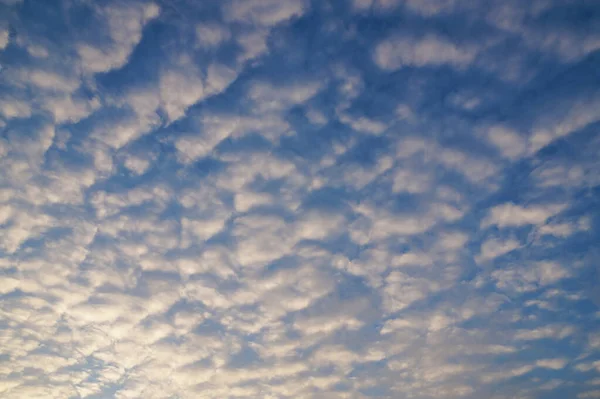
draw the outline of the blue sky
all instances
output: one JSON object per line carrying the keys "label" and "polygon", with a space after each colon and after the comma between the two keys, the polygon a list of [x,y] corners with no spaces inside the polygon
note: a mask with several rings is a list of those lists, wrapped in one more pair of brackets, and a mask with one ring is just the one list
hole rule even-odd
{"label": "blue sky", "polygon": [[228,0],[218,1],[0,0],[0,396],[4,398],[206,398],[579,399],[600,398],[600,8],[594,1],[438,0]]}

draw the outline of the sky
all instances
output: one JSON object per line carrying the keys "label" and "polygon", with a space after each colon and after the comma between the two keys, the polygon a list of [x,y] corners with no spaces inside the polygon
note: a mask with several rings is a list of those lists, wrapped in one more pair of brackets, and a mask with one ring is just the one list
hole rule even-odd
{"label": "sky", "polygon": [[600,4],[593,0],[154,0],[0,0],[0,397],[10,399],[140,398],[155,399],[311,398],[470,399],[600,399]]}

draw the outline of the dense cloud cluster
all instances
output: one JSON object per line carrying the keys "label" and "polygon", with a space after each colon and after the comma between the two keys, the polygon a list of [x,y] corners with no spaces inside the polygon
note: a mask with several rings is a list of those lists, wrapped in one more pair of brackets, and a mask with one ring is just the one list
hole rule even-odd
{"label": "dense cloud cluster", "polygon": [[0,0],[0,396],[4,398],[324,398],[505,399],[600,398],[600,156],[600,8],[590,1],[351,0],[97,1]]}

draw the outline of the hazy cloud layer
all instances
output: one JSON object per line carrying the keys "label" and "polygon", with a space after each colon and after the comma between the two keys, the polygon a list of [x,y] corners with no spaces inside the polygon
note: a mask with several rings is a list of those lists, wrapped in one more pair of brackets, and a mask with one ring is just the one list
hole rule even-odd
{"label": "hazy cloud layer", "polygon": [[591,1],[541,1],[343,0],[111,1],[93,2],[1,0],[0,13],[0,396],[4,398],[385,398],[544,399],[600,397],[600,229],[600,77],[600,8]]}

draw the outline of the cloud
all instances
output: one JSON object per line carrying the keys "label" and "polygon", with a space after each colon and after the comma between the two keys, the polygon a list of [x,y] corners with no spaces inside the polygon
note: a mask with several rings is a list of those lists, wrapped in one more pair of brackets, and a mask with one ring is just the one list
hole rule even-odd
{"label": "cloud", "polygon": [[384,305],[387,311],[391,313],[404,309],[414,302],[424,299],[431,293],[435,292],[440,288],[439,283],[423,278],[414,278],[396,270],[390,274],[386,279],[386,287],[384,291]]}
{"label": "cloud", "polygon": [[14,99],[16,100],[5,100],[0,103],[0,112],[6,119],[19,118],[25,118],[31,116],[31,107],[29,103]]}
{"label": "cloud", "polygon": [[440,157],[440,162],[447,167],[455,170],[464,175],[467,179],[476,184],[481,184],[493,176],[496,171],[495,165],[487,161],[452,149],[444,149]]}
{"label": "cloud", "polygon": [[569,101],[563,104],[565,110],[554,115],[549,115],[535,127],[530,138],[530,151],[534,152],[547,145],[555,140],[569,135],[597,121],[598,117],[592,110],[597,106],[599,101],[597,97],[593,96],[590,98],[586,98]]}
{"label": "cloud", "polygon": [[545,223],[551,217],[559,213],[565,207],[562,205],[556,205],[534,206],[523,207],[512,203],[506,203],[492,208],[489,212],[487,217],[482,222],[482,227],[486,227],[494,225],[499,227],[520,226],[532,224],[536,225]]}
{"label": "cloud", "polygon": [[484,261],[493,259],[503,255],[512,251],[515,249],[520,247],[520,243],[513,239],[501,240],[493,239],[493,238],[484,242],[481,247],[479,258]]}
{"label": "cloud", "polygon": [[520,267],[512,267],[492,272],[492,277],[495,281],[498,288],[502,290],[521,292],[529,292],[537,290],[541,287],[555,283],[570,276],[569,272],[559,264],[548,261],[549,262],[540,262]]}
{"label": "cloud", "polygon": [[167,71],[161,77],[159,86],[160,88],[161,106],[170,121],[174,121],[182,117],[185,113],[186,109],[197,102],[204,97],[204,86],[200,77],[195,74],[199,73],[191,69],[184,74],[176,71]]}
{"label": "cloud", "polygon": [[2,66],[0,73],[0,284],[1,343],[0,397],[230,398],[489,398],[584,397],[595,391],[599,349],[596,281],[598,140],[594,133],[596,114],[594,16],[583,2],[526,5],[492,1],[487,8],[463,1],[353,1],[330,4],[302,1],[146,2],[63,3],[32,13],[25,3],[3,0],[0,6],[9,19],[0,23]]}
{"label": "cloud", "polygon": [[59,96],[48,98],[42,107],[49,112],[53,116],[55,123],[59,124],[67,122],[71,123],[75,123],[83,119],[92,113],[100,107],[99,99],[93,98],[90,100],[84,98],[66,95],[68,96]]}
{"label": "cloud", "polygon": [[512,378],[517,377],[530,373],[535,367],[531,365],[526,365],[503,371],[498,371],[485,374],[481,378],[484,383],[498,382]]}
{"label": "cloud", "polygon": [[564,368],[568,362],[567,360],[563,359],[542,359],[544,360],[539,360],[535,363],[540,367],[547,368],[555,370],[559,370]]}
{"label": "cloud", "polygon": [[196,35],[198,43],[201,47],[210,48],[216,48],[226,41],[230,39],[231,35],[230,31],[224,26],[216,24],[198,24],[196,27]]}
{"label": "cloud", "polygon": [[148,133],[160,123],[158,115],[154,114],[142,117],[134,114],[131,114],[117,119],[113,121],[109,121],[103,124],[99,123],[92,131],[91,136],[110,147],[116,149],[120,148]]}
{"label": "cloud", "polygon": [[303,0],[294,0],[276,1],[272,0],[264,1],[255,0],[247,1],[234,0],[229,2],[225,9],[225,15],[227,19],[234,21],[238,21],[266,26],[271,26],[302,15],[307,10],[307,3]]}
{"label": "cloud", "polygon": [[141,39],[144,26],[150,21],[158,17],[161,9],[154,3],[135,4],[116,6],[111,5],[105,8],[98,8],[97,12],[106,20],[110,41],[104,45],[99,47],[85,43],[78,44],[77,52],[81,60],[81,65],[86,72],[93,73],[107,72],[125,65],[132,51]]}
{"label": "cloud", "polygon": [[566,326],[549,326],[536,329],[520,331],[516,333],[515,338],[521,340],[536,340],[548,338],[559,339],[563,339],[567,337],[573,333],[573,328]]}
{"label": "cloud", "polygon": [[9,43],[9,31],[6,29],[2,29],[0,32],[0,50],[4,50],[8,45]]}
{"label": "cloud", "polygon": [[150,167],[152,159],[147,159],[133,155],[128,155],[124,163],[125,167],[135,174],[141,175]]}
{"label": "cloud", "polygon": [[545,52],[557,57],[564,62],[574,62],[597,50],[599,45],[599,36],[595,29],[588,31],[586,24],[590,22],[582,22],[585,28],[581,30],[575,30],[567,28],[562,24],[558,24],[551,29],[542,23],[528,23],[528,19],[539,21],[553,11],[550,3],[544,6],[519,8],[514,7],[510,4],[499,4],[488,12],[488,20],[494,25],[504,30],[520,36],[523,41],[531,50]]}
{"label": "cloud", "polygon": [[578,399],[599,398],[597,397],[600,397],[600,390],[596,390],[592,391],[584,392],[577,395]]}
{"label": "cloud", "polygon": [[79,87],[80,83],[78,80],[73,77],[66,77],[52,71],[46,71],[41,69],[33,70],[25,70],[20,72],[21,79],[30,82],[31,85],[39,89],[46,90],[52,92],[62,92],[71,93]]}
{"label": "cloud", "polygon": [[249,98],[253,100],[259,106],[258,111],[269,112],[280,111],[295,105],[304,103],[318,92],[320,85],[318,82],[304,82],[301,84],[286,86],[274,86],[270,84],[261,82],[256,82],[251,87],[249,91]]}
{"label": "cloud", "polygon": [[462,69],[466,67],[473,62],[477,54],[477,50],[467,45],[459,45],[436,35],[430,35],[419,38],[403,37],[402,36],[389,38],[379,43],[375,49],[373,57],[375,63],[381,68],[385,70],[391,71],[406,67],[441,66],[446,65]]}
{"label": "cloud", "polygon": [[517,132],[500,126],[496,126],[489,129],[488,134],[488,138],[491,144],[495,146],[504,157],[511,159],[515,159],[525,154],[526,148],[526,144],[522,138]]}
{"label": "cloud", "polygon": [[453,0],[429,0],[421,1],[409,0],[404,2],[404,6],[408,8],[412,11],[424,15],[429,16],[452,11],[461,6],[464,6],[466,2],[459,1]]}

